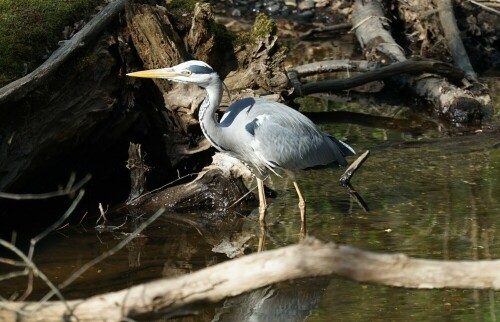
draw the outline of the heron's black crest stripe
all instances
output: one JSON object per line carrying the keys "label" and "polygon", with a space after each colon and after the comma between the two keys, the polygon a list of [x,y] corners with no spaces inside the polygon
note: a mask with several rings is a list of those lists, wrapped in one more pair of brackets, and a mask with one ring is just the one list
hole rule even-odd
{"label": "heron's black crest stripe", "polygon": [[212,68],[204,66],[197,65],[193,65],[186,68],[186,69],[190,70],[192,73],[197,74],[209,74],[214,73],[214,70]]}
{"label": "heron's black crest stripe", "polygon": [[251,122],[246,124],[245,128],[247,132],[248,132],[253,136],[255,136],[255,130],[258,126],[258,119],[256,118]]}

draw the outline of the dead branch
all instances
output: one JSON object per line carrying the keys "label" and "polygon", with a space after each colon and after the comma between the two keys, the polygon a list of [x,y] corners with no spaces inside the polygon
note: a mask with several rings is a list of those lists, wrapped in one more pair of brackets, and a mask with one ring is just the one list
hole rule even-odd
{"label": "dead branch", "polygon": [[215,209],[225,210],[242,199],[251,199],[253,195],[246,197],[248,190],[243,183],[243,179],[252,177],[251,171],[238,160],[223,153],[216,153],[213,157],[212,163],[208,166],[204,167],[194,180],[185,184],[169,187],[156,192],[149,192],[137,198],[131,202],[131,205],[152,211],[161,207],[165,207],[175,209],[187,209],[201,205],[205,205]]}
{"label": "dead branch", "polygon": [[325,60],[302,65],[295,66],[287,70],[287,72],[296,71],[299,77],[304,77],[324,73],[338,72],[342,71],[353,72],[366,72],[374,70],[382,66],[377,62],[365,60],[356,61],[354,60]]}
{"label": "dead branch", "polygon": [[344,24],[340,24],[328,26],[323,26],[316,28],[311,29],[306,32],[300,36],[300,39],[305,40],[316,38],[320,35],[324,37],[327,36],[331,36],[332,33],[336,33],[345,32],[349,30],[352,26],[350,23],[342,23]]}
{"label": "dead branch", "polygon": [[88,23],[77,33],[62,46],[52,53],[52,54],[45,62],[32,72],[25,76],[1,88],[0,89],[0,104],[10,101],[15,101],[25,96],[40,84],[46,82],[47,78],[61,66],[65,62],[79,51],[83,49],[88,42],[93,40],[114,18],[118,13],[122,11],[126,4],[127,0],[117,0],[112,2],[102,10]]}
{"label": "dead branch", "polygon": [[[455,80],[459,80],[463,78],[463,72],[449,64],[437,61],[418,58],[412,58],[373,70],[367,72],[359,75],[343,79],[337,79],[308,83],[299,86],[300,82],[292,82],[298,95],[305,95],[324,92],[345,90],[377,80],[382,80],[396,75],[405,74],[417,74],[427,72],[444,75],[450,79]],[[308,69],[307,73],[311,73],[311,69]],[[293,79],[295,75],[288,76]]]}
{"label": "dead branch", "polygon": [[363,210],[367,213],[369,210],[368,206],[359,193],[354,189],[350,181],[352,177],[367,159],[369,155],[369,150],[367,150],[353,162],[351,164],[345,171],[339,180],[340,185],[341,185],[347,189],[349,193]]}
{"label": "dead branch", "polygon": [[496,9],[492,8],[495,7],[496,7],[500,8],[500,3],[489,2],[485,2],[485,4],[481,3],[477,1],[472,0],[468,0],[469,2],[482,8],[487,11],[500,15],[500,11]]}
{"label": "dead branch", "polygon": [[0,319],[22,321],[50,321],[67,320],[90,321],[117,321],[133,318],[149,312],[172,312],[186,305],[203,301],[214,302],[271,284],[292,279],[314,276],[336,275],[358,281],[400,287],[428,289],[437,288],[449,288],[500,289],[500,260],[466,261],[445,261],[410,258],[402,254],[384,254],[366,251],[347,246],[342,246],[331,243],[325,244],[312,238],[307,238],[303,243],[274,250],[250,255],[213,266],[178,278],[157,280],[132,287],[116,292],[101,294],[87,299],[68,301],[70,311],[60,302],[48,302],[41,305],[35,302],[3,302],[0,311]]}
{"label": "dead branch", "polygon": [[141,149],[141,145],[139,144],[129,143],[129,158],[127,162],[127,167],[130,171],[131,184],[131,188],[129,196],[127,199],[126,204],[130,204],[143,193],[146,187],[146,173],[149,169],[144,160]]}
{"label": "dead branch", "polygon": [[53,294],[58,296],[62,303],[66,305],[66,302],[63,296],[57,288],[47,277],[43,272],[41,272],[33,261],[33,258],[36,244],[64,222],[73,212],[80,201],[83,197],[85,191],[81,189],[77,196],[73,201],[71,205],[61,217],[61,218],[35,237],[31,239],[28,254],[27,256],[13,244],[0,239],[0,245],[11,251],[18,256],[21,260],[22,265],[15,265],[17,266],[24,267],[23,271],[10,273],[0,277],[0,280],[8,279],[17,276],[28,276],[28,285],[23,295],[18,299],[22,301],[32,292],[33,277],[36,276],[43,280],[50,289]]}
{"label": "dead branch", "polygon": [[455,17],[453,11],[453,6],[451,0],[439,0],[437,3],[441,25],[450,51],[455,65],[465,71],[465,76],[472,81],[477,82],[477,76],[472,66],[460,36],[460,32],[457,26]]}
{"label": "dead branch", "polygon": [[46,193],[34,194],[16,194],[12,193],[0,192],[0,198],[16,200],[37,200],[46,199],[73,194],[85,185],[91,178],[91,174],[88,174],[81,180],[78,183],[74,184],[75,177],[75,173],[72,173],[68,182],[68,183],[64,189]]}
{"label": "dead branch", "polygon": [[[145,221],[135,230],[113,247],[85,264],[64,281],[57,286],[57,290],[61,290],[69,285],[89,269],[120,250],[124,247],[134,239],[145,229],[154,221],[160,217],[165,212],[165,208],[160,208],[158,211]],[[53,296],[57,294],[55,290],[51,289],[42,299],[39,303],[41,307]]]}
{"label": "dead branch", "polygon": [[345,171],[341,177],[339,181],[341,185],[345,185],[349,183],[352,177],[366,160],[368,158],[369,154],[369,150],[367,150],[361,155],[353,162],[351,164]]}

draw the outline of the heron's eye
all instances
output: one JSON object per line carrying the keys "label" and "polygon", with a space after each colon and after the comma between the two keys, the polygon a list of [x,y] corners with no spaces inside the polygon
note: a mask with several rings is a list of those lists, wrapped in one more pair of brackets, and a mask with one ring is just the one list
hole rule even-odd
{"label": "heron's eye", "polygon": [[182,70],[181,73],[182,74],[186,76],[189,76],[193,73],[189,70]]}

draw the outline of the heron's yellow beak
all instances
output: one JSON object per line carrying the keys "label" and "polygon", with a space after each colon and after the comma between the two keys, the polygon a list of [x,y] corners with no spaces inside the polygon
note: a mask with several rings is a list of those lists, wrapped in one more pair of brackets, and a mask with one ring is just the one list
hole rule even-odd
{"label": "heron's yellow beak", "polygon": [[156,69],[146,70],[129,73],[125,74],[128,76],[134,77],[149,78],[170,78],[180,76],[183,74],[179,72],[171,69],[173,68],[164,68],[160,69]]}

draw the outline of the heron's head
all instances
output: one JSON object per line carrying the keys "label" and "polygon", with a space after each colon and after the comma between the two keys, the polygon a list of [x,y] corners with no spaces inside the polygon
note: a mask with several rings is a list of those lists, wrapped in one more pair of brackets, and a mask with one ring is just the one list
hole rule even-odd
{"label": "heron's head", "polygon": [[195,60],[191,60],[172,67],[158,69],[154,69],[128,73],[127,76],[147,78],[157,78],[166,79],[177,82],[191,84],[195,84],[201,87],[205,88],[215,81],[219,81],[219,76],[213,69],[213,68],[204,62]]}

